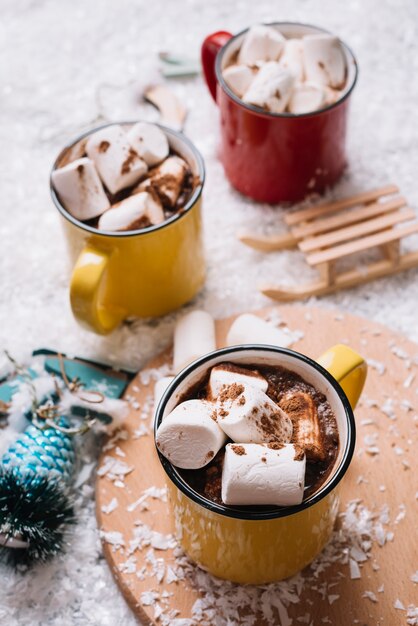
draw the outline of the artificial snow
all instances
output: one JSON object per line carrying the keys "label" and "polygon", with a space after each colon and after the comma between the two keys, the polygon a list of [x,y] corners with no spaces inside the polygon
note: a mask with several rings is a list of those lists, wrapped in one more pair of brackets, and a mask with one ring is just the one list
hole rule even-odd
{"label": "artificial snow", "polygon": [[[358,55],[361,76],[351,101],[348,140],[349,168],[328,198],[341,197],[395,181],[411,207],[418,207],[416,176],[418,125],[411,122],[416,114],[418,81],[410,79],[418,52],[416,29],[418,10],[415,0],[404,0],[398,7],[388,0],[350,1],[341,7],[332,0],[281,1],[280,5],[269,0],[247,3],[229,0],[144,2],[128,0],[98,4],[81,0],[2,0],[0,49],[7,62],[2,63],[1,93],[2,217],[0,224],[2,246],[0,316],[0,348],[6,348],[21,362],[27,361],[32,349],[43,346],[137,370],[170,343],[175,320],[184,310],[157,320],[131,320],[110,336],[96,336],[77,325],[70,313],[68,291],[70,271],[60,221],[49,195],[48,178],[51,166],[60,149],[77,135],[107,121],[130,119],[158,120],[157,112],[140,98],[144,86],[158,79],[157,52],[163,50],[198,58],[201,40],[210,32],[225,29],[235,32],[263,20],[285,19],[316,24],[340,35]],[[256,290],[260,281],[294,284],[311,281],[315,276],[298,250],[264,254],[244,247],[235,236],[242,227],[252,232],[284,232],[281,208],[259,205],[235,192],[228,184],[217,156],[219,114],[201,78],[169,82],[189,110],[185,131],[204,156],[207,173],[203,206],[208,270],[206,287],[186,309],[204,308],[218,318],[270,305],[271,301]],[[138,622],[121,596],[103,556],[94,515],[93,470],[97,449],[84,475],[77,503],[78,523],[68,538],[68,551],[45,566],[38,565],[28,574],[0,569],[0,621],[10,626],[135,626]],[[417,271],[411,271],[309,302],[322,307],[335,307],[388,325],[417,341],[416,306],[418,299]],[[194,626],[194,620],[170,615],[169,626]],[[418,609],[408,605],[405,619],[410,626],[418,624]],[[243,600],[233,587],[227,587],[230,607]],[[373,15],[373,46],[370,45],[370,24],[363,16]],[[404,367],[407,381],[407,362],[398,350],[399,367]],[[142,423],[136,436],[147,436],[149,431]],[[416,237],[409,239],[406,248],[418,247]],[[287,619],[279,604],[274,610],[283,620]],[[388,57],[397,61],[388,76]],[[114,549],[120,549],[120,537],[112,537]],[[297,589],[297,583],[285,583],[281,589]],[[1,353],[0,373],[8,368]],[[388,417],[396,418],[394,406],[388,408]],[[342,325],[344,329],[344,314],[335,313]],[[311,324],[312,332],[325,332]],[[360,520],[368,528],[367,514]]]}

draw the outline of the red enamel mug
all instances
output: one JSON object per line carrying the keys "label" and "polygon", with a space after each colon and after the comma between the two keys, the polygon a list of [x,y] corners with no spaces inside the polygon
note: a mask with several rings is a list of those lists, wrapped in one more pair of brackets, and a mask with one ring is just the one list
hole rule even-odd
{"label": "red enamel mug", "polygon": [[[243,102],[231,91],[222,76],[222,71],[229,63],[240,47],[248,29],[234,36],[227,32],[220,31],[208,36],[203,43],[201,52],[204,74],[210,92],[220,109],[221,137],[220,154],[227,178],[237,190],[255,200],[268,203],[295,202],[314,192],[322,193],[326,187],[335,183],[342,173],[346,164],[346,132],[349,100],[357,79],[358,69],[355,57],[346,44],[342,43],[347,65],[347,78],[345,87],[339,101],[318,111],[304,114],[274,113],[266,112],[259,108]],[[287,38],[296,38],[304,35],[328,32],[317,27],[296,23],[279,22],[268,25],[277,29]]]}

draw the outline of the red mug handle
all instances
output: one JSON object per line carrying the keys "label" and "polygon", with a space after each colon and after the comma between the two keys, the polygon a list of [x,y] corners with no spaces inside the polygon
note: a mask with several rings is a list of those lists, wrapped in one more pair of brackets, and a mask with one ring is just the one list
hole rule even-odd
{"label": "red mug handle", "polygon": [[206,37],[201,48],[201,58],[204,76],[209,90],[215,103],[216,101],[216,90],[217,84],[215,68],[215,63],[216,57],[220,49],[231,39],[233,35],[226,31],[218,31]]}

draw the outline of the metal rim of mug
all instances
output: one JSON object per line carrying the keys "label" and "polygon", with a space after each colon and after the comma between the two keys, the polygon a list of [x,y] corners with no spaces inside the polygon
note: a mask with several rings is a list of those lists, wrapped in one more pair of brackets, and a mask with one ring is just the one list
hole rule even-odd
{"label": "metal rim of mug", "polygon": [[143,235],[160,230],[183,218],[193,207],[201,195],[203,190],[205,179],[205,169],[203,157],[192,142],[182,133],[155,122],[151,122],[160,128],[163,132],[174,137],[187,146],[193,154],[196,160],[200,182],[197,186],[192,195],[180,213],[177,213],[160,224],[136,230],[119,232],[120,231],[112,231],[100,230],[86,224],[72,216],[62,205],[54,188],[52,180],[52,174],[57,168],[59,162],[67,152],[86,137],[106,127],[120,124],[125,125],[134,124],[141,120],[131,121],[112,122],[104,124],[84,132],[62,149],[55,160],[50,173],[50,192],[55,205],[63,217],[76,226],[91,233],[104,236],[121,238]]}
{"label": "metal rim of mug", "polygon": [[222,348],[206,355],[195,361],[180,372],[170,384],[163,395],[157,408],[154,427],[154,439],[168,401],[175,389],[198,367],[218,356],[228,357],[239,352],[255,350],[260,350],[271,353],[288,355],[297,359],[317,370],[335,390],[343,406],[347,422],[347,439],[340,463],[334,475],[316,492],[299,505],[286,507],[273,507],[269,510],[257,511],[244,510],[215,503],[193,490],[181,476],[177,469],[165,458],[155,445],[162,466],[170,480],[188,497],[194,502],[215,513],[231,518],[251,521],[272,519],[288,517],[309,508],[327,496],[338,484],[345,474],[350,464],[354,452],[356,433],[354,414],[348,399],[340,385],[332,375],[318,363],[305,355],[289,349],[259,344],[246,344],[227,348]]}
{"label": "metal rim of mug", "polygon": [[[354,77],[350,87],[344,95],[335,102],[327,106],[317,110],[305,113],[296,114],[283,112],[284,113],[275,113],[266,111],[260,107],[244,102],[230,89],[223,77],[221,69],[222,59],[228,48],[236,39],[246,33],[250,28],[246,28],[235,35],[220,49],[217,55],[215,65],[216,78],[218,82],[229,97],[242,107],[262,117],[273,118],[285,118],[296,119],[310,117],[321,114],[334,108],[342,104],[351,94],[357,82],[359,70],[357,60],[351,49],[344,41],[340,40],[344,47],[350,54],[354,63]],[[300,22],[268,22],[265,26],[298,26],[312,28],[319,33],[333,34],[330,31],[313,25]]]}

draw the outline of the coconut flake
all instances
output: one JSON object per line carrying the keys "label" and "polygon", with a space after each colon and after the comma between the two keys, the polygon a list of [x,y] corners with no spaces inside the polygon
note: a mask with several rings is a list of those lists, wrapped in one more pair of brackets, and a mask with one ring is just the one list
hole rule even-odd
{"label": "coconut flake", "polygon": [[379,361],[372,359],[368,358],[367,361],[368,365],[372,368],[376,370],[380,376],[384,375],[386,368],[385,364]]}
{"label": "coconut flake", "polygon": [[115,510],[118,506],[118,501],[116,497],[115,497],[106,505],[102,505],[101,508],[102,512],[106,514],[109,514]]}
{"label": "coconut flake", "polygon": [[354,580],[355,579],[359,579],[361,578],[361,574],[360,569],[356,561],[352,559],[349,560],[350,572],[350,578]]}
{"label": "coconut flake", "polygon": [[403,603],[398,599],[396,599],[393,605],[395,609],[400,610],[401,610],[405,611],[406,609]]}
{"label": "coconut flake", "polygon": [[364,594],[363,592],[362,597],[369,599],[371,602],[376,603],[378,602],[378,599],[374,592],[370,591],[364,591]]}
{"label": "coconut flake", "polygon": [[145,606],[151,606],[155,604],[156,600],[160,599],[159,598],[159,594],[157,592],[151,591],[146,591],[141,593],[140,599],[141,603]]}

